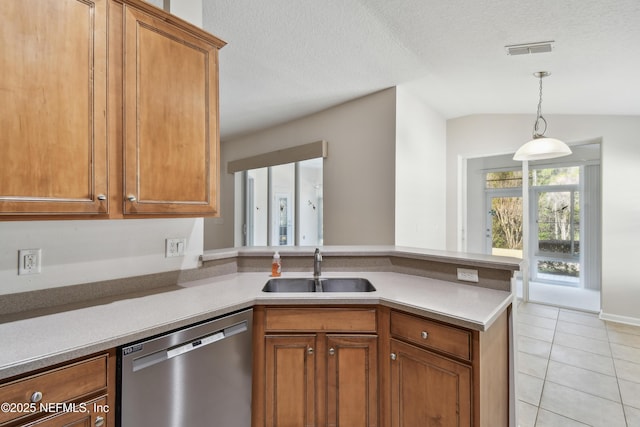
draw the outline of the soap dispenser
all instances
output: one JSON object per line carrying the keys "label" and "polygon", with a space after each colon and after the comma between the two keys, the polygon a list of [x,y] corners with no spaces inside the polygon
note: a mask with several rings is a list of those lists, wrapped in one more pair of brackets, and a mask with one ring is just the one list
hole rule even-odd
{"label": "soap dispenser", "polygon": [[272,267],[271,276],[274,277],[280,277],[281,275],[281,263],[280,256],[278,251],[276,251],[273,257],[272,263]]}

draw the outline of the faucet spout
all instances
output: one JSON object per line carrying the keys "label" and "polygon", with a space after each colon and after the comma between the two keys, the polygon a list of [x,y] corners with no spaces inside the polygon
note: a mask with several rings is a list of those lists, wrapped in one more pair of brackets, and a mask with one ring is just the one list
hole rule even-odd
{"label": "faucet spout", "polygon": [[316,248],[314,254],[314,271],[313,276],[317,278],[321,275],[321,268],[322,256],[319,249],[320,248]]}

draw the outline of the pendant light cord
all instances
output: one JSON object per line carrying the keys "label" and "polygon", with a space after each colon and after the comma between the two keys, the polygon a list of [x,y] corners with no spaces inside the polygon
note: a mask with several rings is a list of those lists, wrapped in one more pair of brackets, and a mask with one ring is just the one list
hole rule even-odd
{"label": "pendant light cord", "polygon": [[[543,75],[540,75],[539,80],[539,101],[537,109],[537,115],[534,127],[533,137],[534,139],[543,137],[547,127],[547,123],[541,113],[542,99],[542,81]],[[541,120],[544,124],[544,129],[540,134],[539,130],[539,124]]]}

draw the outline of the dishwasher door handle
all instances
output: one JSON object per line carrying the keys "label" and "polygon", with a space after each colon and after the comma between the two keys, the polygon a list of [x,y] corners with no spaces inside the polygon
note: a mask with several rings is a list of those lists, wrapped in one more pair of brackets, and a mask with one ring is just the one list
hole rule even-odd
{"label": "dishwasher door handle", "polygon": [[135,372],[162,362],[197,349],[203,348],[213,343],[218,342],[235,335],[248,331],[247,320],[236,324],[213,333],[196,339],[184,344],[143,356],[134,360],[132,370]]}

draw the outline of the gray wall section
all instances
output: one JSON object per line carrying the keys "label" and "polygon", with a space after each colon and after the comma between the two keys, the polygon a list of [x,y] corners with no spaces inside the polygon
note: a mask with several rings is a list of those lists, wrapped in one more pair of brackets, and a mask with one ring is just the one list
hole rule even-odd
{"label": "gray wall section", "polygon": [[242,226],[234,222],[234,176],[226,172],[227,162],[259,154],[300,145],[319,140],[328,140],[328,156],[324,161],[324,243],[328,245],[394,244],[395,212],[395,114],[396,91],[393,87],[337,106],[297,120],[246,136],[221,142],[221,219],[205,219],[205,231],[204,242],[205,250],[235,246],[234,231]]}

